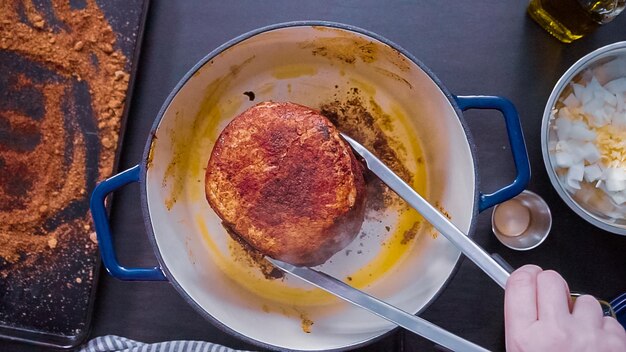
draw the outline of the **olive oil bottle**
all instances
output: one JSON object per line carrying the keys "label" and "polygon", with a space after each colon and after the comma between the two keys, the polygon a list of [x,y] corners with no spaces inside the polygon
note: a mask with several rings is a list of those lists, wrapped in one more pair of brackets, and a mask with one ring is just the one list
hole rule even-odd
{"label": "olive oil bottle", "polygon": [[623,10],[626,5],[626,0],[531,0],[528,7],[528,14],[547,31],[562,42],[569,43],[591,32],[601,25],[609,22],[619,14]]}

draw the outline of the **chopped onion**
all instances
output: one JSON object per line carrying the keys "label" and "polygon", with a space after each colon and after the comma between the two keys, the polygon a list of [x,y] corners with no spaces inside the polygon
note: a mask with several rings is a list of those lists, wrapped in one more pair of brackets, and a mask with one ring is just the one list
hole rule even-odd
{"label": "chopped onion", "polygon": [[560,98],[560,108],[553,110],[551,114],[552,126],[551,136],[556,136],[555,140],[550,141],[549,148],[557,167],[561,169],[558,174],[564,188],[579,200],[591,205],[597,210],[607,215],[619,214],[626,218],[626,59],[619,58],[580,74],[580,80],[570,85],[571,91]]}
{"label": "chopped onion", "polygon": [[584,180],[591,183],[597,180],[601,177],[603,173],[601,168],[596,164],[591,164],[593,165],[586,166],[584,169]]}
{"label": "chopped onion", "polygon": [[617,96],[626,93],[626,77],[622,77],[611,81],[607,83],[604,87],[604,88],[612,93]]}
{"label": "chopped onion", "polygon": [[569,138],[579,141],[592,141],[596,139],[596,133],[588,129],[584,122],[577,121],[573,123],[569,131]]}
{"label": "chopped onion", "polygon": [[609,193],[609,195],[613,201],[617,204],[621,204],[625,202],[626,202],[626,192],[622,192],[624,191],[620,192],[613,192]]}
{"label": "chopped onion", "polygon": [[622,58],[618,58],[597,67],[592,70],[593,76],[602,84],[606,84],[614,78],[624,76],[626,69],[626,59]]}
{"label": "chopped onion", "polygon": [[599,161],[601,156],[600,153],[594,144],[588,142],[583,145],[580,149],[580,150],[585,161],[586,161],[591,164],[595,165],[595,163]]}
{"label": "chopped onion", "polygon": [[568,185],[572,188],[576,189],[580,189],[580,183],[583,179],[584,175],[584,166],[582,163],[578,163],[573,165],[569,168],[566,178],[566,181]]}
{"label": "chopped onion", "polygon": [[557,166],[561,168],[567,168],[571,167],[574,163],[573,156],[566,152],[556,152],[555,154],[555,158]]}
{"label": "chopped onion", "polygon": [[[569,133],[571,129],[572,125],[572,124],[571,120],[565,117],[560,117],[555,120],[555,129],[559,140],[567,140],[569,137]],[[561,109],[564,110],[566,109]]]}
{"label": "chopped onion", "polygon": [[576,108],[580,107],[582,103],[581,102],[574,94],[570,94],[567,98],[563,100],[564,105],[569,108]]}

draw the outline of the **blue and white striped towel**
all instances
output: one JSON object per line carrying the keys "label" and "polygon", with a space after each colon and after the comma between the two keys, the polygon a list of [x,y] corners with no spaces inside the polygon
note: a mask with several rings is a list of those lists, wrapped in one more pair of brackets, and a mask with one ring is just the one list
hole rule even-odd
{"label": "blue and white striped towel", "polygon": [[114,335],[107,335],[92,339],[85,345],[81,348],[79,352],[241,352],[240,350],[236,350],[217,344],[200,341],[171,341],[156,343],[145,343]]}

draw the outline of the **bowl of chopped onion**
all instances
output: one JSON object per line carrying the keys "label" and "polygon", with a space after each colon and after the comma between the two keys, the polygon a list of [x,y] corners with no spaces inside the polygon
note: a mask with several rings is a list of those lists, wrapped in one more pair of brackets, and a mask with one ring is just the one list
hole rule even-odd
{"label": "bowl of chopped onion", "polygon": [[592,224],[604,230],[626,236],[626,42],[618,42],[593,51],[579,60],[569,68],[557,83],[549,98],[544,112],[541,132],[543,157],[551,182],[561,197],[573,211]]}

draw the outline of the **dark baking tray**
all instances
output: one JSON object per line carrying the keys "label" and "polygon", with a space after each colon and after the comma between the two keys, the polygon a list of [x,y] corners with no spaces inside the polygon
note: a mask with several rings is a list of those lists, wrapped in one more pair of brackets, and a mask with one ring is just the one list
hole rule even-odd
{"label": "dark baking tray", "polygon": [[[65,259],[50,264],[49,259],[43,256],[34,259],[31,266],[17,269],[16,273],[0,279],[0,338],[59,348],[72,348],[82,343],[89,334],[101,260],[97,251],[70,247],[61,249],[57,255]],[[136,69],[140,51],[142,35],[148,11],[149,0],[99,0],[97,3],[116,34],[118,47],[126,57],[126,70],[130,75],[124,108],[119,130],[119,139],[115,153],[113,172],[116,170],[129,108]],[[7,87],[12,78],[7,76],[15,72],[29,76],[33,81],[54,79],[54,71],[35,63],[15,52],[0,50],[0,65],[6,68],[0,71],[0,95],[4,101],[0,108],[7,110],[19,108],[11,105],[26,101],[22,95],[21,99],[13,99]],[[65,126],[76,130],[71,133],[82,133],[85,139],[87,151],[94,152],[93,146],[100,143],[99,137],[89,132],[95,130],[91,108],[91,97],[79,80],[72,84],[73,93],[71,98],[75,100],[77,107],[73,113],[78,126]],[[98,175],[98,159],[86,157],[87,178],[85,194],[66,206],[51,223],[81,218],[88,214],[88,200]],[[21,136],[12,136],[10,128],[0,125],[0,142],[10,145],[23,144],[27,149],[29,141]],[[45,14],[47,20],[54,21],[49,1],[34,1],[35,8]],[[70,0],[71,7],[79,9],[85,6],[85,1]],[[76,281],[77,272],[93,274],[86,280]],[[37,111],[36,105],[21,108],[25,113]],[[0,267],[8,268],[10,263],[0,261]],[[85,237],[89,236],[91,230],[85,230]],[[40,270],[44,266],[53,269]]]}

